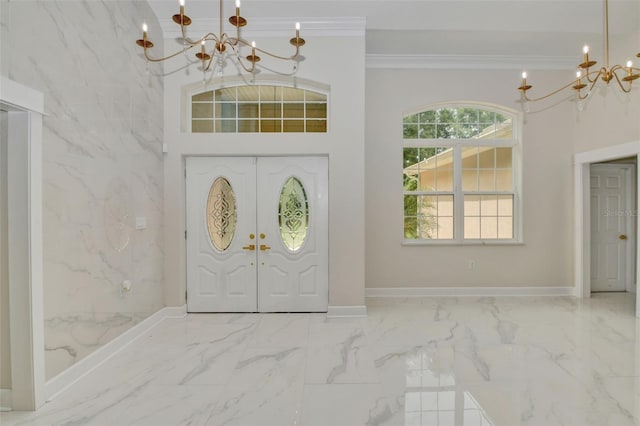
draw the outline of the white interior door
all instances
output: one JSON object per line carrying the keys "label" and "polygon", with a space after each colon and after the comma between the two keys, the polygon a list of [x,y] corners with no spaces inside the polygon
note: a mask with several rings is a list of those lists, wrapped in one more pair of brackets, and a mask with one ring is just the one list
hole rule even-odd
{"label": "white interior door", "polygon": [[187,307],[190,312],[327,312],[328,302],[328,163],[326,158],[315,157],[231,158],[203,158],[187,158]]}
{"label": "white interior door", "polygon": [[631,166],[627,165],[601,164],[593,164],[591,170],[591,290],[595,292],[604,291],[625,291],[627,287],[627,281],[630,276],[627,263],[629,251],[633,249],[633,233],[631,227],[631,222],[633,214],[629,201],[629,192],[627,186],[627,175]]}
{"label": "white interior door", "polygon": [[255,231],[256,217],[256,158],[222,158],[200,157],[187,159],[187,184],[186,188],[187,216],[187,304],[188,312],[255,312],[257,308]]}
{"label": "white interior door", "polygon": [[326,312],[328,305],[328,174],[327,159],[322,157],[299,158],[289,157],[285,158],[258,158],[258,211],[259,255],[258,276],[259,306],[261,312]]}

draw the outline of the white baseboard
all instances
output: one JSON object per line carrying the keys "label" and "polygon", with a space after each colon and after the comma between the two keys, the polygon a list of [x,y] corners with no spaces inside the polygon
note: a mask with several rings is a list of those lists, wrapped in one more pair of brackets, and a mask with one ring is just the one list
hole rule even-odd
{"label": "white baseboard", "polygon": [[12,390],[10,389],[0,389],[0,412],[12,411],[12,401],[11,394]]}
{"label": "white baseboard", "polygon": [[327,318],[343,318],[348,317],[352,318],[356,317],[366,317],[367,313],[366,306],[362,305],[358,305],[354,306],[328,306]]}
{"label": "white baseboard", "polygon": [[480,297],[503,296],[575,296],[575,287],[562,286],[564,287],[429,287],[367,288],[365,291],[366,297],[413,297],[436,296],[473,296]]}
{"label": "white baseboard", "polygon": [[112,340],[86,357],[71,366],[50,380],[45,383],[45,399],[48,401],[54,398],[60,393],[123,349],[135,340],[143,335],[166,318],[182,317],[186,315],[186,305],[178,307],[166,307],[161,309],[122,334]]}

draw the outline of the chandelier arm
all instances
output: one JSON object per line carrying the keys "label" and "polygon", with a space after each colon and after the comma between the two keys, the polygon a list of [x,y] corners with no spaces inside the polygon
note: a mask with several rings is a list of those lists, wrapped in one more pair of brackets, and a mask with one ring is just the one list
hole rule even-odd
{"label": "chandelier arm", "polygon": [[[596,71],[592,71],[588,72],[585,73],[584,77],[586,77],[589,83],[593,83],[597,81],[600,76],[604,73],[606,73],[606,67],[602,67]],[[595,78],[591,79],[590,75],[592,75],[595,74]]]}
{"label": "chandelier arm", "polygon": [[149,56],[147,52],[148,50],[146,47],[144,50],[144,55],[145,59],[151,62],[159,62],[167,60],[177,56],[194,47],[196,45],[189,45],[191,46],[186,46],[181,50],[165,57],[155,58]]}
{"label": "chandelier arm", "polygon": [[[247,67],[243,61],[245,59],[240,56],[239,51],[237,47],[237,43],[235,44],[230,43],[232,42],[228,42],[229,45],[233,51],[236,57],[238,62],[245,71],[249,73],[253,73],[255,70],[255,62],[251,62],[251,67]],[[229,40],[233,40],[230,37]]]}
{"label": "chandelier arm", "polygon": [[621,90],[623,90],[624,93],[628,93],[630,92],[632,88],[632,84],[630,80],[629,82],[628,89],[625,89],[622,82],[616,73],[613,73],[613,75]]}
{"label": "chandelier arm", "polygon": [[209,59],[206,66],[205,67],[203,62],[203,69],[205,72],[210,70],[211,66],[212,63],[215,57],[215,49],[213,49]]}
{"label": "chandelier arm", "polygon": [[234,46],[242,45],[243,46],[249,47],[256,51],[277,59],[286,60],[293,60],[297,59],[300,54],[300,46],[296,46],[296,49],[294,54],[288,57],[277,55],[265,50],[261,49],[257,47],[254,48],[250,43],[245,40],[241,38],[229,38],[229,40],[235,43]]}
{"label": "chandelier arm", "polygon": [[540,97],[538,98],[530,98],[527,96],[525,91],[523,91],[524,98],[526,101],[533,102],[539,101],[550,97],[556,94],[561,92],[566,89],[572,87],[575,83],[575,81],[570,82],[572,83],[567,84],[548,94]]}
{"label": "chandelier arm", "polygon": [[198,45],[199,45],[204,41],[212,41],[216,42],[216,43],[220,41],[217,36],[213,33],[208,33],[196,40],[193,40],[183,35],[182,41],[186,43],[192,47]]}

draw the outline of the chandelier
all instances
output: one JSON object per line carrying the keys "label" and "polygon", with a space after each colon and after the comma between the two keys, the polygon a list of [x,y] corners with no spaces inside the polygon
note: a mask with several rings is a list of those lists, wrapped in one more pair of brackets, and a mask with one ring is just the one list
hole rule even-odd
{"label": "chandelier", "polygon": [[[634,67],[632,61],[628,60],[625,66],[617,64],[610,67],[609,56],[609,40],[608,17],[608,0],[604,0],[605,40],[605,65],[598,69],[592,68],[597,62],[589,58],[589,48],[586,44],[583,48],[583,62],[577,65],[576,78],[571,82],[545,95],[535,98],[529,98],[526,92],[533,87],[527,81],[527,73],[523,71],[521,86],[517,89],[521,91],[523,101],[528,102],[535,102],[548,98],[565,90],[570,88],[576,92],[578,100],[581,101],[587,98],[591,93],[593,89],[599,81],[603,81],[608,85],[611,81],[615,81],[621,90],[626,93],[630,92],[632,88],[632,81],[640,77],[635,71],[640,71],[640,68]],[[635,55],[640,58],[640,52]],[[579,101],[578,107],[582,105]],[[582,91],[586,88],[585,92]]]}
{"label": "chandelier", "polygon": [[[295,23],[295,37],[291,38],[289,42],[296,49],[291,56],[280,56],[257,47],[255,41],[249,42],[240,37],[240,29],[247,25],[247,20],[240,15],[240,0],[235,1],[235,14],[228,18],[228,22],[235,27],[235,38],[223,31],[222,0],[219,0],[219,30],[218,34],[210,32],[197,39],[187,38],[186,29],[192,22],[191,18],[185,14],[185,0],[179,0],[179,13],[172,16],[172,20],[180,26],[181,32],[182,49],[168,56],[155,58],[149,55],[149,50],[153,47],[153,43],[147,36],[148,25],[143,22],[142,29],[143,33],[142,38],[136,41],[137,45],[143,48],[145,60],[152,62],[161,62],[175,57],[197,46],[201,47],[194,57],[201,62],[203,73],[216,66],[214,61],[217,57],[217,65],[221,73],[223,65],[223,57],[226,51],[231,51],[237,62],[246,72],[253,73],[256,68],[256,64],[261,60],[260,53],[279,60],[290,61],[294,62],[294,73],[297,69],[297,63],[301,59],[300,48],[305,44],[305,40],[300,37],[300,22]],[[250,54],[242,57],[241,52],[242,47],[250,49]]]}

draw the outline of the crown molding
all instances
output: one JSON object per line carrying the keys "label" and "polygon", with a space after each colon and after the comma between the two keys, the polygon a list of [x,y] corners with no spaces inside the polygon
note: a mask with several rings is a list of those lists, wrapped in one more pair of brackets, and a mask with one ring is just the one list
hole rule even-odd
{"label": "crown molding", "polygon": [[370,69],[479,69],[554,70],[571,70],[576,68],[576,60],[575,56],[568,57],[552,56],[497,55],[422,55],[366,54],[366,67]]}
{"label": "crown molding", "polygon": [[[250,18],[247,26],[242,28],[242,37],[246,39],[254,38],[287,37],[292,37],[295,33],[294,27],[296,22],[301,22],[301,36],[305,38],[312,37],[364,37],[366,21],[365,17],[345,17],[333,18]],[[217,34],[219,30],[219,20],[215,18],[204,18],[200,19],[192,17],[193,22],[188,28],[188,34],[193,38],[198,38],[203,35],[210,32]],[[171,18],[158,19],[165,39],[181,38],[180,27],[173,22]],[[233,27],[224,19],[224,29],[229,35],[233,35]]]}

